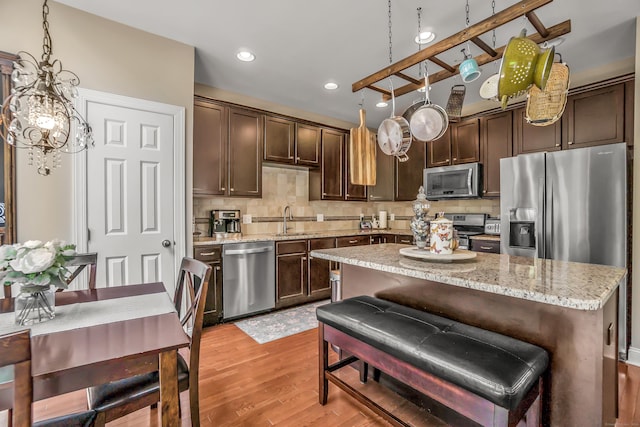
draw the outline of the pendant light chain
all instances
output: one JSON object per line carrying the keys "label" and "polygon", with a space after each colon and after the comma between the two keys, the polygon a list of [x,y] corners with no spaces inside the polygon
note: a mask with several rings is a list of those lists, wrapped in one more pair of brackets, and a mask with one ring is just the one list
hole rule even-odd
{"label": "pendant light chain", "polygon": [[[469,0],[467,0],[466,3],[465,11],[466,15],[465,28],[468,28],[470,23],[469,16],[470,7],[469,4]],[[467,52],[466,52],[469,57],[473,57],[471,55],[470,44],[468,40],[467,41]],[[467,58],[467,57],[465,54],[465,58]]]}
{"label": "pendant light chain", "polygon": [[392,64],[392,17],[391,4],[391,0],[388,0],[388,26],[389,48],[389,63]]}
{"label": "pendant light chain", "polygon": [[48,0],[44,0],[42,15],[43,17],[43,27],[44,31],[43,42],[43,49],[42,60],[45,62],[49,62],[50,57],[52,52],[52,42],[49,31],[48,15],[49,13]]}
{"label": "pendant light chain", "polygon": [[[492,31],[492,44],[495,51],[496,43],[496,34],[495,27]],[[495,0],[492,0],[491,6],[492,8],[492,16],[496,15],[495,14]]]}
{"label": "pendant light chain", "polygon": [[[422,51],[421,50],[420,35],[421,37],[421,18],[422,8],[418,6],[417,10],[418,26],[418,31],[417,35],[418,39],[418,52]],[[422,76],[422,62],[418,64],[419,70],[418,77]],[[426,65],[426,60],[425,62],[425,67]]]}

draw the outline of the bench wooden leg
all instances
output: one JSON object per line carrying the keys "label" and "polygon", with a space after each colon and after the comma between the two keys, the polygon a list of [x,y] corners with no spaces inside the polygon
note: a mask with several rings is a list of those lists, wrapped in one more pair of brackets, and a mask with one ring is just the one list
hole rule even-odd
{"label": "bench wooden leg", "polygon": [[373,372],[372,377],[375,382],[379,382],[380,380],[381,372],[379,368],[373,367]]}
{"label": "bench wooden leg", "polygon": [[318,322],[319,344],[319,402],[321,405],[325,405],[327,401],[328,393],[328,381],[326,375],[326,371],[328,367],[328,344],[324,337],[324,325],[322,322]]}
{"label": "bench wooden leg", "polygon": [[365,383],[367,382],[368,374],[368,366],[369,366],[367,362],[361,361],[360,370],[360,381],[361,383]]}

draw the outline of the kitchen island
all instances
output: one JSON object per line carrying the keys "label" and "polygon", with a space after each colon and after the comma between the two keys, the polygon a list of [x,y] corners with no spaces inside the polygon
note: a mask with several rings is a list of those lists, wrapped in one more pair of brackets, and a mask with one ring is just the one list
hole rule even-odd
{"label": "kitchen island", "polygon": [[617,406],[617,289],[626,279],[626,270],[614,267],[483,253],[478,253],[475,259],[449,263],[431,262],[409,258],[399,254],[399,250],[407,245],[383,244],[379,245],[311,251],[313,257],[341,263],[341,298],[363,295],[372,295],[423,310],[539,345],[548,351],[551,357],[550,370],[546,376],[543,424],[555,426],[614,426]]}

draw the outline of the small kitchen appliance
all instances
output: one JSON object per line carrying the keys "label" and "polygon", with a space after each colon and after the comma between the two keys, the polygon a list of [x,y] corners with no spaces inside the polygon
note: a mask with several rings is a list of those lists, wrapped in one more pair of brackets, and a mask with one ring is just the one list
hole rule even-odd
{"label": "small kitchen appliance", "polygon": [[458,248],[468,250],[470,246],[470,236],[479,235],[484,233],[485,222],[488,214],[480,213],[467,213],[463,214],[451,213],[445,213],[444,217],[452,221],[454,229],[457,232],[459,244]]}
{"label": "small kitchen appliance", "polygon": [[462,164],[430,168],[424,169],[423,182],[427,200],[433,200],[459,198],[479,198],[482,194],[482,165],[479,163]]}
{"label": "small kitchen appliance", "polygon": [[240,210],[212,210],[210,216],[210,236],[213,236],[217,233],[240,233],[241,231],[240,218],[241,220]]}
{"label": "small kitchen appliance", "polygon": [[485,222],[485,226],[484,230],[485,234],[492,235],[500,235],[500,226],[501,222],[499,218],[487,218]]}

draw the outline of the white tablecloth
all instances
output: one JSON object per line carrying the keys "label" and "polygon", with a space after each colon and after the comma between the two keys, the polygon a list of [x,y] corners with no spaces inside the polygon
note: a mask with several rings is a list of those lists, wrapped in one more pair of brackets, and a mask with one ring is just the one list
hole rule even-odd
{"label": "white tablecloth", "polygon": [[98,325],[174,312],[175,308],[167,292],[156,293],[75,304],[56,306],[55,311],[56,315],[54,319],[30,326],[20,326],[15,324],[15,312],[0,314],[0,335],[30,328],[32,336]]}

